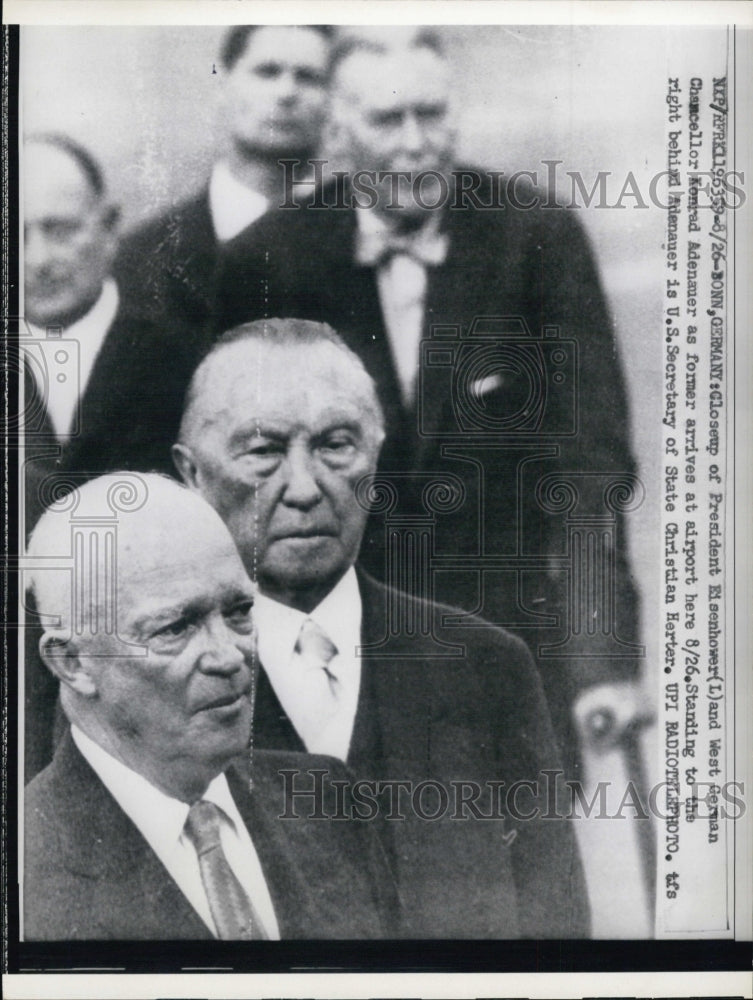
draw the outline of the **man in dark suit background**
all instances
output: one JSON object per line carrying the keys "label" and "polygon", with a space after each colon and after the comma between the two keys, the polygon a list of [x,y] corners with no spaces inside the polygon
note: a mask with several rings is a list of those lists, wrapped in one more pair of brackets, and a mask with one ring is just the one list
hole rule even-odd
{"label": "man in dark suit background", "polygon": [[[133,462],[132,440],[138,437],[138,451],[147,468],[159,451],[159,414],[180,405],[184,385],[171,382],[171,373],[181,366],[179,357],[168,362],[167,344],[182,339],[171,320],[156,326],[125,300],[111,270],[119,239],[119,211],[108,194],[102,169],[87,149],[68,136],[46,133],[29,136],[24,143],[24,322],[18,336],[25,378],[24,426],[26,498],[25,525],[27,535],[53,493],[55,478],[64,479],[71,473],[92,475]],[[154,368],[163,370],[159,385],[152,381]]]}
{"label": "man in dark suit background", "polygon": [[[474,617],[471,631],[446,626],[443,620],[458,611],[381,586],[355,567],[368,513],[368,481],[376,466],[385,425],[373,383],[360,361],[328,326],[303,320],[274,320],[249,324],[223,335],[193,376],[174,459],[186,483],[214,506],[230,529],[247,570],[260,587],[256,605],[260,666],[255,723],[255,745],[328,754],[346,762],[358,781],[391,783],[397,798],[381,804],[379,829],[392,861],[404,905],[406,934],[412,937],[567,937],[587,934],[588,921],[582,873],[571,824],[539,813],[547,768],[557,769],[558,755],[538,676],[522,642]],[[482,809],[487,819],[459,804],[431,822],[419,796],[430,784],[439,799],[460,787],[486,789],[490,780],[507,789],[529,781],[529,802],[491,820],[488,800]],[[410,803],[401,805],[399,784]]]}
{"label": "man in dark suit background", "polygon": [[218,119],[226,145],[213,167],[209,180],[197,195],[175,205],[156,218],[139,227],[124,240],[114,269],[127,295],[142,303],[152,316],[180,318],[193,326],[205,324],[213,313],[214,278],[220,246],[281,203],[283,193],[280,157],[299,158],[305,162],[318,151],[325,111],[331,30],[326,26],[239,25],[227,30],[218,59],[223,90]]}
{"label": "man in dark suit background", "polygon": [[45,662],[61,681],[61,704],[71,725],[49,766],[25,789],[23,924],[25,940],[247,939],[381,937],[395,934],[390,877],[372,830],[358,823],[278,821],[286,806],[280,768],[325,766],[331,778],[348,778],[335,762],[302,755],[256,753],[250,767],[254,788],[228,769],[232,759],[249,748],[254,683],[253,590],[225,526],[208,504],[171,480],[151,474],[139,477],[122,474],[93,479],[43,515],[30,542],[33,588],[46,625],[40,648]]}
{"label": "man in dark suit background", "polygon": [[[410,516],[432,521],[431,555],[419,587],[518,632],[538,656],[553,717],[571,768],[576,766],[573,705],[584,688],[633,680],[638,669],[637,600],[628,565],[623,512],[641,499],[630,446],[627,402],[612,324],[588,242],[571,212],[542,205],[546,199],[523,181],[506,186],[482,171],[456,172],[450,76],[437,35],[423,29],[391,46],[384,38],[346,37],[334,54],[330,147],[347,180],[339,189],[322,192],[330,210],[291,209],[267,218],[229,244],[219,300],[224,327],[263,315],[299,315],[331,323],[360,357],[376,383],[387,424],[379,468],[398,496],[390,517]],[[364,565],[380,577],[409,573],[388,550],[390,523],[382,514],[369,522],[361,554]],[[426,507],[427,488],[436,479],[459,501]]]}

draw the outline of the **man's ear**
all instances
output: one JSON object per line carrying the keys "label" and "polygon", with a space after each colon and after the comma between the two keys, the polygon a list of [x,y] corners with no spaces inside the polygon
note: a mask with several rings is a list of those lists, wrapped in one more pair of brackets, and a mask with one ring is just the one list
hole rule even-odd
{"label": "man's ear", "polygon": [[89,698],[94,696],[97,692],[96,682],[83,663],[76,645],[72,639],[58,636],[46,631],[40,639],[39,648],[40,656],[47,667],[60,681],[81,696]]}
{"label": "man's ear", "polygon": [[344,161],[349,151],[349,136],[347,128],[342,118],[343,112],[341,106],[330,100],[329,113],[322,128],[321,141],[322,148],[327,154]]}
{"label": "man's ear", "polygon": [[199,492],[199,478],[198,467],[191,450],[187,445],[177,443],[172,446],[171,453],[174,464],[182,479],[186,486],[195,491]]}
{"label": "man's ear", "polygon": [[108,231],[116,234],[120,226],[121,214],[120,206],[109,204],[104,208],[102,217],[103,225]]}
{"label": "man's ear", "polygon": [[109,270],[116,256],[119,247],[120,227],[120,208],[115,205],[107,204],[102,207],[100,219],[102,238],[101,252]]}

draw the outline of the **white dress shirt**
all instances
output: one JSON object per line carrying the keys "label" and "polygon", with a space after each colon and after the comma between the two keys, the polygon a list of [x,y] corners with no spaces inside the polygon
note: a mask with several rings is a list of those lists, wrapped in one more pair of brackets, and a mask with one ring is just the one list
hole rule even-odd
{"label": "white dress shirt", "polygon": [[[121,808],[132,821],[183,893],[215,937],[216,930],[202,882],[198,858],[194,847],[184,831],[190,805],[165,794],[146,779],[117,760],[73,724],[70,730],[77,747]],[[221,774],[212,781],[202,797],[218,806],[223,816],[220,833],[222,848],[231,868],[251,900],[269,939],[279,940],[279,931],[271,898],[261,865],[249,834],[230,792],[225,775]]]}
{"label": "white dress shirt", "polygon": [[[423,331],[427,282],[427,265],[407,253],[395,253],[377,269],[377,282],[379,298],[391,352],[401,387],[403,401],[409,408],[414,400],[419,362],[419,347]],[[359,232],[366,239],[390,228],[383,215],[369,209],[358,209],[355,214]],[[435,213],[427,224],[427,228],[438,229],[439,216]]]}
{"label": "white dress shirt", "polygon": [[231,172],[226,162],[220,161],[214,165],[209,184],[209,201],[211,215],[216,237],[221,242],[229,241],[266,213],[269,207],[269,199],[240,182]]}
{"label": "white dress shirt", "polygon": [[[259,659],[282,706],[309,752],[325,754],[346,760],[352,736],[360,687],[361,665],[357,650],[361,643],[362,603],[355,570],[351,567],[334,588],[309,615],[288,607],[262,594],[257,594],[254,606],[254,619],[257,630]],[[325,721],[310,719],[295,648],[302,625],[310,617],[326,634],[338,650],[327,668],[337,679],[337,696]]]}
{"label": "white dress shirt", "polygon": [[40,395],[45,402],[54,431],[61,442],[65,442],[72,433],[81,431],[77,419],[79,402],[83,396],[96,360],[117,313],[119,302],[117,285],[111,277],[104,281],[99,298],[83,317],[61,332],[59,336],[51,336],[48,330],[29,324],[36,348],[44,358],[47,375],[46,385],[42,369],[36,364],[31,365]]}

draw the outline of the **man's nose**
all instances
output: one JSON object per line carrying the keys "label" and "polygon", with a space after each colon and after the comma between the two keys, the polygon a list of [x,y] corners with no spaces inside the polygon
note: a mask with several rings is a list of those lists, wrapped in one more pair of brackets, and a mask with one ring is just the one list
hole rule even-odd
{"label": "man's nose", "polygon": [[24,264],[27,269],[37,270],[45,266],[50,257],[50,250],[48,242],[43,233],[35,226],[26,227],[24,234]]}
{"label": "man's nose", "polygon": [[288,104],[292,103],[298,98],[298,85],[293,72],[289,71],[281,74],[278,79],[277,95],[279,103]]}
{"label": "man's nose", "polygon": [[302,448],[292,448],[286,457],[285,464],[285,472],[286,476],[283,500],[287,505],[307,509],[311,508],[321,501],[322,493],[316,477],[315,459],[306,449]]}
{"label": "man's nose", "polygon": [[401,142],[406,153],[417,155],[423,151],[425,139],[423,129],[415,114],[411,113],[407,113],[404,118],[402,125],[401,136]]}
{"label": "man's nose", "polygon": [[239,633],[229,627],[222,615],[218,615],[206,624],[205,648],[199,660],[200,668],[205,672],[231,676],[243,668],[253,647],[253,636]]}

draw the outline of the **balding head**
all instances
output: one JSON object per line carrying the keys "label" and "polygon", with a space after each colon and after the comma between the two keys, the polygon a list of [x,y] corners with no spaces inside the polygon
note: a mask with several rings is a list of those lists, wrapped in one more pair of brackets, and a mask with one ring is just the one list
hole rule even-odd
{"label": "balding head", "polygon": [[[211,507],[174,480],[157,474],[116,473],[94,479],[73,490],[47,508],[33,531],[27,550],[34,567],[27,577],[38,609],[59,638],[75,632],[87,636],[92,632],[94,613],[104,623],[104,602],[113,591],[122,597],[122,588],[133,575],[157,572],[166,565],[180,567],[184,552],[200,555],[210,552],[220,539],[227,543],[227,531]],[[98,534],[100,576],[94,580],[86,563],[89,553],[75,550],[74,535],[86,526],[98,523],[112,530],[112,557],[105,555],[105,533]],[[94,592],[76,594],[74,576],[80,586],[97,583]],[[72,563],[64,568],[51,568],[70,558]],[[106,571],[116,573],[115,577],[106,581],[103,576]]]}
{"label": "balding head", "polygon": [[249,574],[269,596],[308,611],[331,589],[357,557],[367,513],[355,498],[358,481],[375,470],[384,431],[382,418],[373,383],[360,361],[327,325],[299,320],[272,320],[249,324],[229,333],[203,362],[194,376],[174,458],[186,484],[200,493],[216,508],[229,528]]}
{"label": "balding head", "polygon": [[279,356],[278,351],[291,360],[291,379],[293,368],[302,370],[303,376],[297,387],[301,393],[323,394],[326,387],[317,383],[322,370],[305,369],[305,360],[311,357],[328,358],[343,375],[344,383],[362,402],[366,431],[378,451],[384,437],[384,419],[374,383],[360,359],[328,324],[293,318],[273,318],[244,324],[223,334],[197,367],[187,392],[179,439],[182,444],[199,445],[202,434],[215,424],[228,422],[236,408],[236,393],[257,398],[262,406],[267,406],[270,387],[266,369],[270,356]]}
{"label": "balding head", "polygon": [[30,540],[31,581],[38,609],[46,619],[40,650],[44,661],[62,682],[61,697],[67,716],[108,752],[174,796],[184,797],[202,789],[246,744],[250,735],[250,692],[253,649],[251,622],[252,588],[222,519],[201,499],[165,476],[123,474],[100,477],[69,494],[43,514]]}
{"label": "balding head", "polygon": [[89,152],[66,136],[45,133],[28,137],[24,144],[23,176],[24,198],[24,291],[25,313],[30,321],[42,327],[54,325],[66,327],[80,318],[93,306],[101,292],[103,283],[110,271],[117,246],[118,211],[108,203],[101,169]]}

